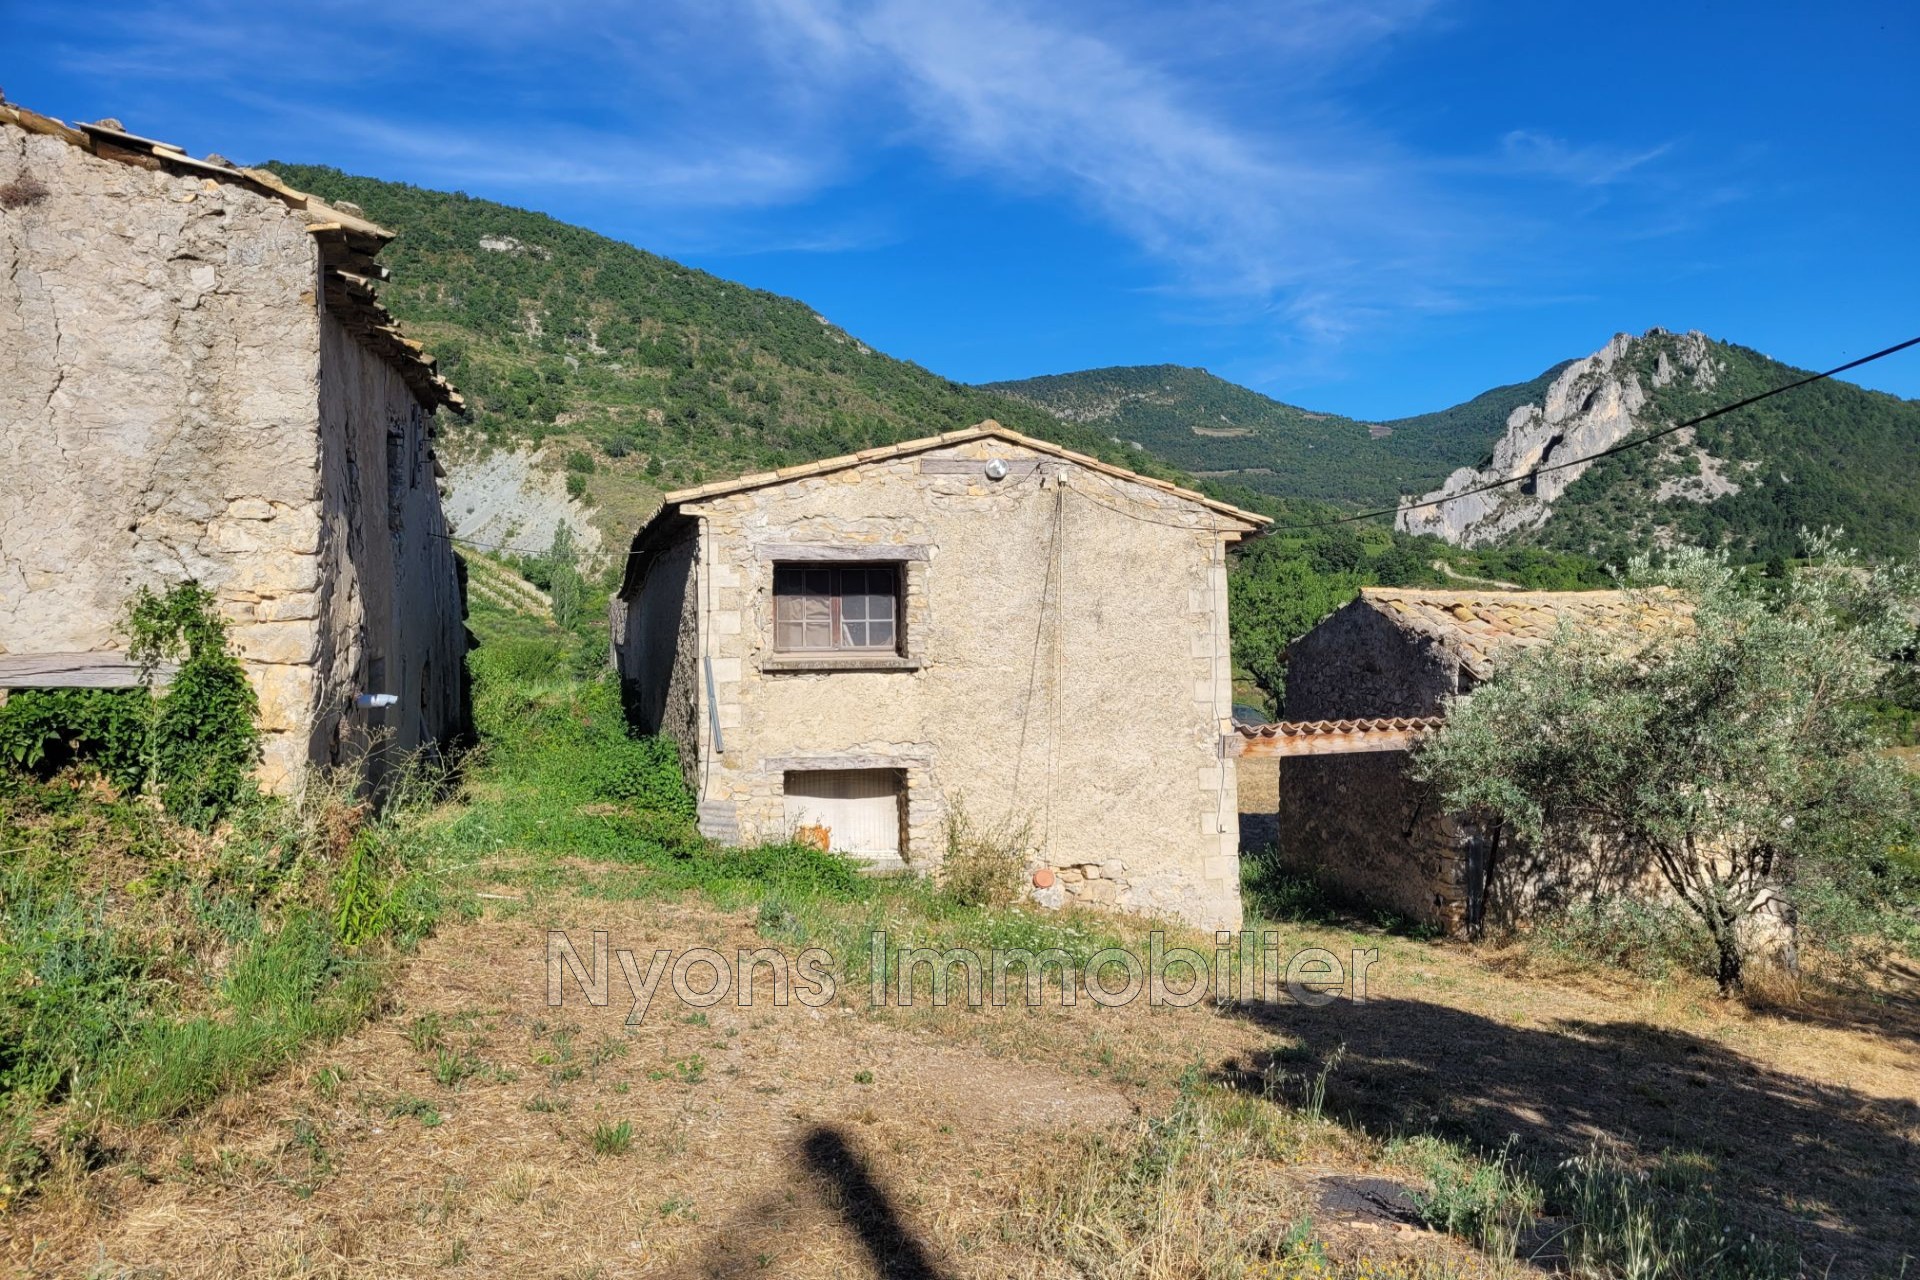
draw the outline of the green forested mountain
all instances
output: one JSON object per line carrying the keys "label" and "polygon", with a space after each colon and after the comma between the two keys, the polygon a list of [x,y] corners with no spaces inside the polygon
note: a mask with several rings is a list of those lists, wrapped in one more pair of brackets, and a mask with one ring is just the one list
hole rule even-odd
{"label": "green forested mountain", "polygon": [[[1585,557],[1535,550],[1468,551],[1375,525],[1296,529],[1340,514],[1325,501],[1394,494],[1393,482],[1376,477],[1352,491],[1337,472],[1299,486],[1248,485],[1260,472],[1193,477],[1183,469],[1190,458],[1202,472],[1230,470],[1204,451],[1180,451],[1173,417],[1159,434],[1061,418],[1026,398],[959,384],[871,349],[798,301],[741,286],[547,216],[473,198],[344,174],[332,168],[274,163],[284,180],[331,202],[351,202],[399,237],[380,256],[394,276],[379,291],[390,310],[436,354],[473,409],[470,422],[448,428],[456,450],[551,441],[562,446],[573,494],[594,505],[595,519],[616,546],[669,488],[962,427],[987,418],[1146,473],[1200,485],[1225,499],[1276,515],[1282,527],[1238,556],[1233,575],[1236,651],[1246,697],[1270,697],[1277,689],[1284,644],[1363,583],[1434,584],[1464,579],[1559,587],[1598,584],[1605,576]],[[1435,448],[1470,462],[1485,451],[1472,416],[1460,421],[1418,421],[1386,438],[1389,457],[1417,457]],[[1284,410],[1330,443],[1323,456],[1335,460],[1339,421],[1285,408],[1232,384],[1198,375],[1225,413],[1252,417],[1263,405]],[[570,560],[535,550],[513,562],[559,599],[580,586]],[[1310,473],[1317,458],[1300,449],[1270,470]],[[1230,446],[1244,437],[1188,433],[1185,439]]]}
{"label": "green forested mountain", "polygon": [[[1801,530],[1843,529],[1849,541],[1872,552],[1910,556],[1920,549],[1920,403],[1837,380],[1826,379],[1701,424],[1680,436],[1604,459],[1585,471],[1553,504],[1551,517],[1538,529],[1505,540],[1510,544],[1576,551],[1618,564],[1633,552],[1674,541],[1727,548],[1739,559],[1755,561],[1801,554]],[[1648,392],[1648,402],[1632,414],[1640,431],[1675,422],[1807,376],[1807,372],[1732,343],[1708,342],[1714,372],[1709,382],[1683,377],[1660,378],[1659,363],[1683,338],[1658,332],[1631,341],[1621,364]]]}
{"label": "green forested mountain", "polygon": [[[1595,355],[1555,366],[1528,382],[1499,387],[1451,409],[1377,424],[1315,413],[1265,397],[1196,369],[1162,366],[1102,369],[991,385],[1062,417],[1135,442],[1199,475],[1239,482],[1262,493],[1365,506],[1392,505],[1401,494],[1432,496],[1455,468],[1480,468],[1475,484],[1522,475],[1539,462],[1586,454],[1803,377],[1804,371],[1734,344],[1654,329],[1641,336],[1620,335]],[[1703,424],[1696,433],[1604,459],[1548,499],[1519,483],[1474,511],[1460,510],[1417,524],[1452,542],[1569,551],[1610,565],[1676,540],[1726,548],[1743,561],[1796,555],[1802,529],[1839,528],[1868,551],[1911,554],[1920,543],[1920,403],[1826,380]],[[1508,432],[1509,416],[1523,404],[1539,408]]]}
{"label": "green forested mountain", "polygon": [[424,341],[472,406],[472,429],[502,444],[562,436],[597,452],[600,471],[626,472],[655,491],[749,470],[788,464],[971,425],[986,418],[1155,475],[1173,472],[1147,453],[1114,445],[1103,432],[1062,422],[1034,406],[952,381],[871,349],[798,301],[742,286],[550,217],[488,201],[342,173],[334,168],[276,163],[268,165],[292,185],[329,201],[349,201],[399,235],[380,257],[393,274],[380,296],[414,336]]}
{"label": "green forested mountain", "polygon": [[1023,399],[1062,418],[1138,444],[1195,474],[1231,480],[1268,495],[1367,505],[1393,504],[1400,494],[1434,488],[1454,469],[1481,461],[1516,405],[1539,400],[1564,363],[1528,382],[1495,388],[1447,410],[1375,424],[1282,403],[1199,369],[1170,365],[1116,367],[989,384],[987,389]]}

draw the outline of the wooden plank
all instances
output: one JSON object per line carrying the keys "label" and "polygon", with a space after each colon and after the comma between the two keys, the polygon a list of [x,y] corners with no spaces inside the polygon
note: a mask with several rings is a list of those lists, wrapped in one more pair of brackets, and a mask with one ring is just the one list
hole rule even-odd
{"label": "wooden plank", "polygon": [[[0,654],[0,688],[16,689],[39,688],[128,688],[141,686],[141,669],[122,654],[106,652],[90,653]],[[163,663],[154,668],[153,683],[157,688],[168,684],[177,670],[177,664]]]}
{"label": "wooden plank", "polygon": [[886,563],[906,561],[926,561],[930,559],[931,547],[925,544],[791,543],[781,542],[763,542],[754,544],[755,557],[760,561],[781,562],[847,562]]}
{"label": "wooden plank", "polygon": [[[918,466],[922,475],[964,475],[984,478],[990,460],[945,458],[922,458]],[[1060,469],[1057,463],[1046,465],[1037,459],[997,459],[1005,468],[1004,480],[1025,479],[1044,467],[1044,474],[1057,474]]]}

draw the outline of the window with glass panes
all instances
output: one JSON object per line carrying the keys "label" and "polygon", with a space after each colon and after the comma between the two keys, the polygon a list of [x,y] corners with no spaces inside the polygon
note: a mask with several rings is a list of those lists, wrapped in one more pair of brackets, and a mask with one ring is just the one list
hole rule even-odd
{"label": "window with glass panes", "polygon": [[776,652],[897,652],[899,639],[898,608],[900,572],[896,565],[820,566],[780,565],[774,570]]}

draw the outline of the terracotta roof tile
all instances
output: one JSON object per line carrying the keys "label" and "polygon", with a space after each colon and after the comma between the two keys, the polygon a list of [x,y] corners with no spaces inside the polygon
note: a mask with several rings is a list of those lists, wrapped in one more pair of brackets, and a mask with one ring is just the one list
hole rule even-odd
{"label": "terracotta roof tile", "polygon": [[1686,625],[1691,610],[1676,594],[1664,590],[1546,592],[1426,590],[1385,587],[1361,588],[1360,598],[1402,628],[1430,638],[1456,653],[1464,666],[1481,679],[1491,674],[1504,654],[1548,643],[1563,623],[1575,629],[1606,633],[1652,635]]}
{"label": "terracotta roof tile", "polygon": [[1438,728],[1443,722],[1440,717],[1384,717],[1352,720],[1283,721],[1259,725],[1235,724],[1235,729],[1245,738],[1300,738],[1350,736],[1387,732],[1394,733],[1422,732]]}

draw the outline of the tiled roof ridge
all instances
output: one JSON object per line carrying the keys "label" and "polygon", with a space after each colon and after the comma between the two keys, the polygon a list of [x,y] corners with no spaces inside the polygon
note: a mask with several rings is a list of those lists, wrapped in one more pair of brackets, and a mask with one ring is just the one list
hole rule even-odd
{"label": "tiled roof ridge", "polygon": [[1638,588],[1604,588],[1569,590],[1548,590],[1481,588],[1424,588],[1377,586],[1363,586],[1358,589],[1361,596],[1371,600],[1407,599],[1434,602],[1461,600],[1513,602],[1539,600],[1594,601],[1624,599],[1636,596],[1669,594],[1671,589],[1658,587]]}
{"label": "tiled roof ridge", "polygon": [[394,233],[363,217],[292,188],[269,171],[239,167],[217,157],[196,160],[177,146],[127,132],[116,120],[73,126],[0,99],[0,124],[11,124],[33,134],[52,136],[100,158],[150,170],[164,168],[238,186],[279,201],[306,219],[306,229],[320,245],[325,306],[366,348],[396,370],[423,406],[465,412],[464,398],[437,369],[437,362],[418,341],[408,338],[374,294],[373,282],[386,279],[389,272],[373,260]]}
{"label": "tiled roof ridge", "polygon": [[1376,732],[1421,732],[1436,729],[1444,722],[1441,716],[1425,717],[1387,717],[1307,721],[1282,721],[1261,725],[1235,724],[1235,729],[1243,736],[1249,738],[1287,738],[1362,734]]}
{"label": "tiled roof ridge", "polygon": [[992,437],[1058,457],[1112,477],[1138,483],[1197,504],[1260,528],[1270,523],[1272,518],[1239,508],[1160,479],[1147,476],[1005,427],[990,418],[974,426],[764,472],[758,472],[667,493],[664,497],[663,508],[922,452],[945,445]]}

